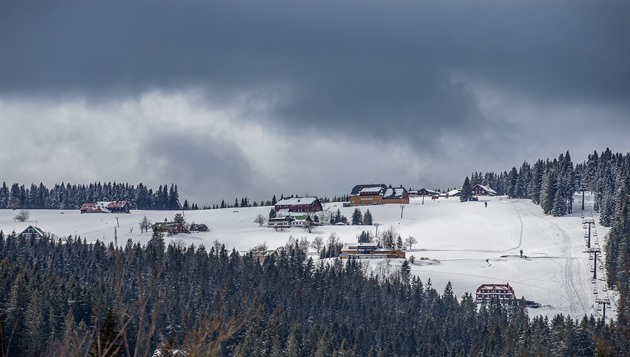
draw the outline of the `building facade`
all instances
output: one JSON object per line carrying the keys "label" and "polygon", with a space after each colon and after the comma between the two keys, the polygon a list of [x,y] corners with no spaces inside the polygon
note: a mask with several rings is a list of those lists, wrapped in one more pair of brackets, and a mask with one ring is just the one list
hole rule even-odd
{"label": "building facade", "polygon": [[475,303],[502,302],[510,302],[516,300],[516,297],[513,288],[507,283],[505,284],[482,284],[476,291]]}
{"label": "building facade", "polygon": [[322,211],[323,207],[319,199],[315,197],[299,197],[293,198],[283,199],[277,202],[273,209],[277,212],[283,211],[292,213],[295,212],[304,212],[313,213]]}

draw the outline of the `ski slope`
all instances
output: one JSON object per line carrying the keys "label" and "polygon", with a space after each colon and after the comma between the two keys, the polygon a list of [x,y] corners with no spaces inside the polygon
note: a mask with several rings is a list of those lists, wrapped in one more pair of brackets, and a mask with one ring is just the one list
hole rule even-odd
{"label": "ski slope", "polygon": [[[614,291],[605,291],[603,281],[597,280],[593,284],[592,262],[587,254],[581,215],[592,216],[590,197],[587,197],[585,212],[580,209],[581,196],[577,196],[573,214],[562,217],[545,216],[540,208],[527,200],[517,200],[500,197],[481,198],[478,202],[459,203],[458,198],[431,200],[415,198],[403,209],[398,205],[359,207],[363,213],[369,209],[377,226],[319,226],[311,233],[297,227],[279,231],[260,226],[252,221],[259,214],[268,215],[271,207],[259,207],[190,211],[184,211],[186,222],[207,223],[211,232],[167,236],[166,240],[209,247],[216,241],[225,244],[226,248],[244,251],[264,242],[271,249],[284,245],[291,236],[295,238],[306,237],[311,241],[319,235],[325,240],[334,232],[342,242],[356,242],[356,236],[364,230],[375,233],[393,226],[403,239],[411,235],[419,241],[406,254],[416,258],[411,272],[420,277],[425,284],[430,279],[434,288],[441,292],[447,283],[451,282],[456,295],[460,297],[466,292],[473,294],[481,283],[509,283],[514,289],[516,295],[542,304],[542,308],[530,309],[530,315],[554,315],[560,313],[580,319],[584,314],[598,316],[595,299],[607,297],[615,301]],[[16,211],[0,209],[0,229],[7,234],[15,230],[18,234],[30,224],[61,237],[79,236],[91,241],[115,242],[123,246],[129,238],[135,242],[147,243],[152,233],[141,233],[138,224],[145,215],[153,222],[171,220],[178,211],[133,211],[129,214],[82,214],[78,211],[32,210],[29,222],[13,222]],[[592,246],[604,249],[606,228],[597,226],[593,231],[599,235],[592,238]],[[347,218],[351,218],[354,207],[343,207],[340,202],[323,205],[330,212],[340,210]],[[369,261],[373,269],[387,267],[394,270],[401,264],[401,260]],[[607,318],[614,317],[615,305],[607,310]],[[598,279],[604,276],[604,271],[597,270]]]}

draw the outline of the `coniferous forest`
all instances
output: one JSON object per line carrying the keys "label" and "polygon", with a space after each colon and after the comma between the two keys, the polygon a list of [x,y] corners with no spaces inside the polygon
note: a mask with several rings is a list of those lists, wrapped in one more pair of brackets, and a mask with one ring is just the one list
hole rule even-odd
{"label": "coniferous forest", "polygon": [[[443,291],[435,291],[429,281],[421,281],[404,268],[388,276],[367,273],[357,261],[312,261],[295,243],[267,257],[228,251],[217,242],[213,247],[168,245],[157,235],[145,246],[130,241],[123,247],[87,242],[80,237],[68,237],[64,240],[28,239],[0,233],[0,353],[4,356],[152,356],[157,349],[167,356],[183,351],[190,356],[523,356],[630,356],[630,155],[611,154],[607,151],[573,167],[565,154],[558,160],[542,162],[543,168],[532,168],[532,180],[541,176],[540,187],[554,186],[553,203],[548,213],[554,214],[555,201],[567,204],[563,180],[573,177],[574,190],[587,185],[596,195],[596,210],[602,213],[601,224],[612,226],[606,241],[608,284],[619,292],[618,314],[611,323],[587,315],[577,320],[561,315],[551,318],[529,317],[524,304],[476,306],[472,295],[455,297],[449,283]],[[538,203],[533,191],[525,195]],[[610,209],[610,218],[603,214]]]}
{"label": "coniferous forest", "polygon": [[[9,188],[4,181],[0,189],[0,209],[79,209],[83,203],[91,203],[99,201],[128,200],[131,209],[154,210],[176,210],[181,208],[177,185],[160,185],[156,191],[140,183],[136,186],[125,183],[94,183],[87,185],[56,184],[50,189],[42,183],[38,185],[32,184],[28,187],[15,183]],[[184,205],[193,207],[186,201]]]}

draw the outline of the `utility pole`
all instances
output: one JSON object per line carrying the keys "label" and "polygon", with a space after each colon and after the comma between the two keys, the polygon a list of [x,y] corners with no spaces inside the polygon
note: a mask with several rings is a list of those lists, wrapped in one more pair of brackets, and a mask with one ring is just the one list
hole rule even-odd
{"label": "utility pole", "polygon": [[403,217],[403,211],[405,206],[403,205],[400,206],[401,210],[401,220]]}
{"label": "utility pole", "polygon": [[599,307],[603,306],[603,319],[605,323],[606,317],[606,308],[611,306],[610,300],[607,296],[607,298],[601,299],[598,298],[594,301],[599,305],[598,309],[599,311]]}
{"label": "utility pole", "polygon": [[587,248],[591,248],[591,224],[594,228],[595,224],[595,222],[593,218],[591,217],[590,217],[583,220],[583,223],[585,226],[588,225],[588,229],[587,238],[588,238],[587,243]]}

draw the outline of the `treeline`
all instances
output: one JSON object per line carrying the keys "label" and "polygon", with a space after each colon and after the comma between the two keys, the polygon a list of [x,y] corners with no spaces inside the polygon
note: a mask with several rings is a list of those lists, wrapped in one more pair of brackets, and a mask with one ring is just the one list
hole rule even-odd
{"label": "treeline", "polygon": [[[279,200],[273,195],[272,199],[264,201],[264,200],[259,201],[251,200],[246,197],[242,197],[239,201],[238,197],[236,197],[233,204],[222,200],[220,204],[215,204],[208,206],[203,206],[203,209],[217,209],[232,208],[247,207],[270,206],[275,206]],[[322,204],[326,203],[335,202],[345,202],[349,200],[349,195],[342,195],[340,196],[334,196],[330,198],[326,196],[318,198]],[[298,197],[301,197],[297,195],[284,196],[284,194],[280,195],[280,200]]]}
{"label": "treeline", "polygon": [[[186,199],[181,204],[176,184],[160,185],[156,191],[140,183],[136,186],[125,183],[103,183],[97,182],[86,185],[65,183],[55,184],[51,189],[42,184],[32,184],[28,187],[13,182],[10,189],[4,181],[0,189],[0,209],[79,209],[83,203],[90,203],[100,201],[127,200],[131,209],[152,210],[196,210],[200,207],[195,203],[191,203]],[[241,207],[274,206],[278,200],[274,194],[271,200],[263,201],[253,201],[246,197],[236,198],[232,204],[222,199],[221,203],[202,207],[202,209],[236,208]],[[323,203],[338,202],[346,202],[349,198],[348,194],[330,198],[326,196],[318,199]],[[279,199],[298,197],[294,195],[287,196],[281,195]]]}
{"label": "treeline", "polygon": [[178,349],[194,355],[264,356],[408,356],[523,355],[550,356],[630,355],[630,343],[618,324],[607,324],[591,316],[576,320],[560,315],[550,318],[538,316],[530,319],[523,304],[476,306],[472,295],[467,294],[457,300],[449,283],[440,295],[431,285],[411,276],[408,269],[394,269],[388,274],[367,273],[356,260],[313,263],[296,244],[269,256],[241,255],[235,251],[230,252],[218,243],[209,248],[166,244],[157,236],[144,246],[130,242],[120,248],[70,237],[63,242],[46,239],[26,239],[0,234],[0,352],[9,356],[85,356],[150,356],[159,348],[166,356]]}
{"label": "treeline", "polygon": [[625,335],[630,337],[630,153],[624,156],[610,154],[606,152],[597,158],[596,153],[589,157],[590,171],[594,173],[597,180],[591,182],[596,193],[595,209],[600,211],[600,225],[612,226],[606,238],[606,264],[608,285],[618,291],[620,295],[617,308],[619,325],[623,327]]}
{"label": "treeline", "polygon": [[186,199],[183,205],[180,205],[179,195],[177,185],[160,185],[156,191],[140,183],[136,186],[125,183],[103,183],[97,182],[86,185],[68,184],[56,184],[51,188],[46,187],[42,182],[38,185],[33,184],[29,187],[15,183],[9,188],[4,181],[0,189],[0,209],[79,209],[83,203],[91,203],[99,201],[128,200],[131,209],[158,210],[198,209],[196,204],[189,204]]}
{"label": "treeline", "polygon": [[605,226],[611,227],[616,212],[622,200],[619,189],[628,178],[628,174],[624,169],[629,157],[620,153],[613,154],[609,148],[600,154],[595,151],[582,163],[574,164],[568,151],[557,158],[536,161],[533,166],[525,161],[519,168],[513,167],[509,172],[505,171],[499,174],[492,172],[483,173],[475,172],[465,180],[462,189],[463,196],[472,195],[464,186],[473,187],[477,184],[489,186],[500,195],[506,195],[512,198],[527,198],[541,206],[545,214],[550,214],[556,216],[562,216],[572,212],[574,192],[582,190],[591,191],[596,195],[593,210],[600,213],[600,223]]}

